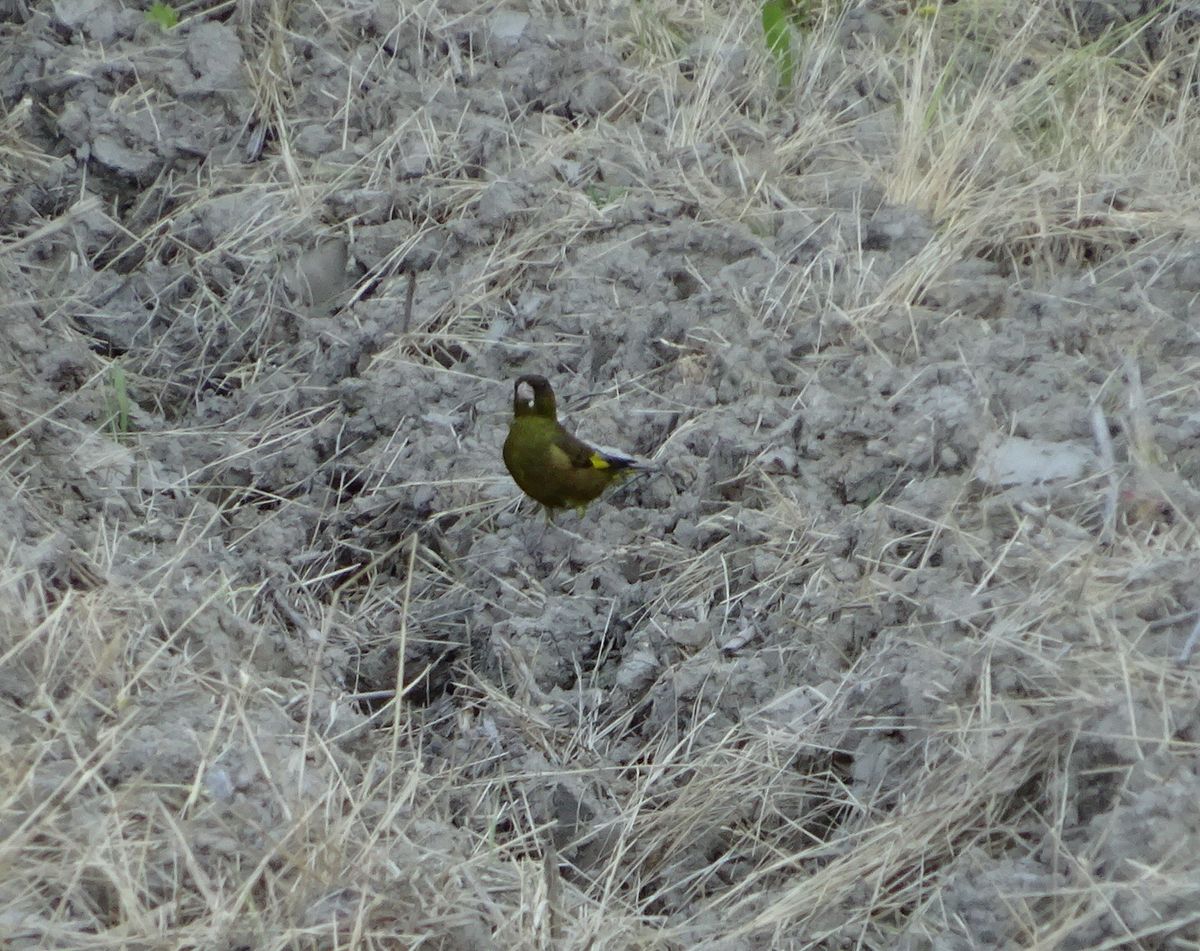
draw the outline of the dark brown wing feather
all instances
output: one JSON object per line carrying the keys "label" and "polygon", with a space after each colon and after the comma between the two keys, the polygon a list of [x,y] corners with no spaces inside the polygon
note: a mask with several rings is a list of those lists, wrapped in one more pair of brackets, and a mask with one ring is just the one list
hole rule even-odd
{"label": "dark brown wing feather", "polygon": [[562,451],[573,468],[589,469],[593,467],[592,457],[594,452],[593,448],[560,426],[559,432],[555,438],[554,445]]}

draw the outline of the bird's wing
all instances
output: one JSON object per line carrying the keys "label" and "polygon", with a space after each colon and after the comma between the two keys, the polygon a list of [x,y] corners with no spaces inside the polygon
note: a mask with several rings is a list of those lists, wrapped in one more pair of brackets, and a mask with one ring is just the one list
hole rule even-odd
{"label": "bird's wing", "polygon": [[598,448],[587,443],[565,430],[561,430],[555,438],[552,449],[562,468],[587,469],[622,469],[636,465],[636,461],[623,454]]}
{"label": "bird's wing", "polygon": [[609,466],[616,468],[628,468],[649,469],[654,467],[650,464],[619,450],[610,447],[598,445],[591,445],[591,450],[603,457]]}

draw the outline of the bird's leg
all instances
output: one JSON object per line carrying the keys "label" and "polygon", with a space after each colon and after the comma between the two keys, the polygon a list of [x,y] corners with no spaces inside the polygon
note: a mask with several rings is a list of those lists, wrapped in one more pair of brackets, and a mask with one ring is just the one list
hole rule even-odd
{"label": "bird's leg", "polygon": [[544,520],[536,537],[533,541],[534,548],[540,547],[541,543],[545,537],[548,527],[553,524],[553,517],[551,509],[543,505]]}
{"label": "bird's leg", "polygon": [[[543,506],[544,519],[536,534],[535,539],[526,534],[526,550],[534,560],[548,566],[552,574],[564,566],[570,564],[575,543],[580,537],[555,520],[553,509]],[[556,562],[561,541],[556,537],[551,540],[547,537],[552,526],[556,535],[565,535],[569,541],[566,553],[560,562]]]}

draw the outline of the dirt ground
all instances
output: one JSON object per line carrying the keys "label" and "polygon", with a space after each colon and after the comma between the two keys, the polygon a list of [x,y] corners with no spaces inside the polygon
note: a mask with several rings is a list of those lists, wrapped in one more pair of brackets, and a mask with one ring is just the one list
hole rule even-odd
{"label": "dirt ground", "polygon": [[[1195,8],[1062,3],[797,8],[786,47],[767,47],[759,5],[715,2],[516,3],[254,0],[157,6],[126,0],[4,0],[0,19],[0,946],[16,949],[559,948],[1184,949],[1200,947],[1200,574],[1200,112]],[[499,458],[518,375],[549,376],[573,429],[654,462],[657,469],[548,527]]]}

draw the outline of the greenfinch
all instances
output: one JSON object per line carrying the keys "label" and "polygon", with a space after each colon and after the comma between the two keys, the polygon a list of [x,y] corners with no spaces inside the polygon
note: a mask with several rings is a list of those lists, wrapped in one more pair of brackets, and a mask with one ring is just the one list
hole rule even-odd
{"label": "greenfinch", "polygon": [[555,509],[573,507],[581,512],[611,484],[647,466],[626,455],[589,444],[569,432],[558,420],[555,394],[547,379],[539,375],[523,375],[514,385],[513,418],[503,448],[503,459],[516,484],[530,497],[545,506],[547,517],[551,517]]}

